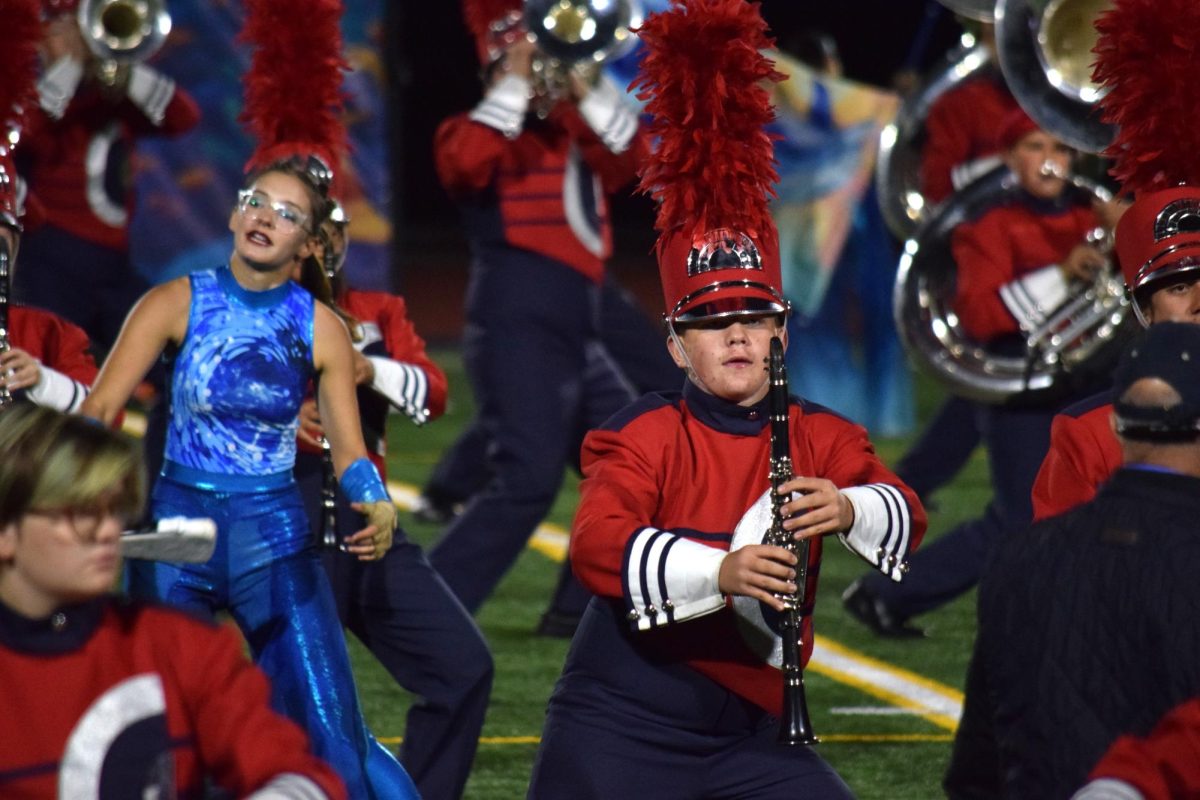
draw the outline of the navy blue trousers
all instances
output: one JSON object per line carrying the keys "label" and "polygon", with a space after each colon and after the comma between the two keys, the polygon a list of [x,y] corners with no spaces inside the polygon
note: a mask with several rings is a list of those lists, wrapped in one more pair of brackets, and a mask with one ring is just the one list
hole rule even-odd
{"label": "navy blue trousers", "polygon": [[[479,260],[473,265],[467,300],[468,322],[464,336],[464,361],[477,404],[478,424],[488,445],[486,464],[488,482],[430,551],[430,561],[469,611],[476,612],[523,550],[526,541],[547,514],[559,490],[566,466],[577,459],[579,438],[584,430],[596,427],[633,399],[633,392],[597,338],[599,287],[575,270],[531,254],[510,252],[510,259]],[[567,571],[561,576],[559,593],[573,597],[574,608],[560,606],[553,609],[565,613],[581,612],[585,594]]]}
{"label": "navy blue trousers", "polygon": [[[474,758],[489,699],[493,675],[493,660],[480,630],[428,562],[423,552],[398,529],[391,550],[379,562],[361,562],[355,557],[335,549],[326,549],[322,555],[342,624],[354,634],[379,661],[399,685],[416,696],[407,717],[400,759],[425,800],[461,798]],[[322,458],[302,453],[297,456],[296,474],[315,536],[321,527]],[[343,536],[363,528],[363,517],[349,508],[349,500],[338,490],[338,533]]]}
{"label": "navy blue trousers", "polygon": [[673,630],[632,632],[617,602],[596,597],[590,604],[570,648],[564,670],[552,696],[528,795],[531,800],[611,800],[615,798],[661,798],[665,800],[849,800],[854,795],[814,747],[784,747],[777,743],[778,720],[687,665],[682,650],[703,651],[703,643],[680,641],[688,622],[681,623]]}
{"label": "navy blue trousers", "polygon": [[991,546],[1007,532],[1027,526],[1032,518],[1031,488],[1048,448],[1050,425],[1056,408],[1013,408],[976,404],[976,421],[988,454],[993,496],[981,517],[961,524],[927,546],[920,548],[909,560],[910,570],[901,583],[895,583],[875,571],[865,577],[867,588],[886,604],[893,615],[902,620],[941,606],[957,597],[977,584]]}
{"label": "navy blue trousers", "polygon": [[896,474],[924,500],[955,477],[965,464],[981,441],[978,422],[978,414],[973,401],[952,394],[943,403],[917,439],[900,460],[895,469]]}

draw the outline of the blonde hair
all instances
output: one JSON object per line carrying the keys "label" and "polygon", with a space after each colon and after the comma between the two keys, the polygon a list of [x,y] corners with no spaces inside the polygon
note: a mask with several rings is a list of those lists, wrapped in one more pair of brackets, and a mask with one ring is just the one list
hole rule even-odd
{"label": "blonde hair", "polygon": [[0,527],[18,520],[31,510],[87,509],[103,505],[109,511],[133,519],[140,515],[145,501],[146,484],[140,452],[131,440],[78,416],[73,416],[33,404],[19,403],[0,414]]}

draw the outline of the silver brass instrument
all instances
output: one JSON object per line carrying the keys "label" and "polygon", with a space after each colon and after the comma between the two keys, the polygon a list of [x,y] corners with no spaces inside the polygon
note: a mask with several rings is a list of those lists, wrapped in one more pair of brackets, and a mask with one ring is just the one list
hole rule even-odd
{"label": "silver brass instrument", "polygon": [[881,133],[880,147],[876,163],[875,179],[881,210],[890,230],[900,239],[911,237],[930,210],[921,186],[921,162],[924,146],[925,122],[934,103],[945,94],[992,64],[991,52],[966,34],[961,43],[914,93],[903,102],[894,121],[886,126]]}
{"label": "silver brass instrument", "polygon": [[1102,13],[1112,7],[1114,0],[997,0],[995,7],[996,41],[1001,68],[1014,97],[1038,125],[1077,149],[1091,153],[1099,153],[1113,140],[1114,128],[1101,120],[1097,102],[1105,92],[1091,81],[1092,52],[1097,40],[1095,22]]}
{"label": "silver brass instrument", "polygon": [[115,74],[118,67],[146,61],[162,47],[171,29],[171,18],[166,9],[164,0],[82,0],[77,11],[77,18],[85,43],[102,63],[101,74]]}
{"label": "silver brass instrument", "polygon": [[[11,253],[7,239],[0,238],[0,354],[10,350],[9,331],[9,306],[11,283]],[[12,392],[4,384],[0,389],[0,412],[13,404]],[[4,178],[4,173],[0,169],[0,178]]]}
{"label": "silver brass instrument", "polygon": [[[1073,283],[1074,292],[1037,327],[1025,334],[1025,352],[1022,356],[998,354],[965,335],[953,306],[957,270],[949,245],[955,227],[1006,201],[1019,187],[1008,167],[1000,167],[977,180],[944,203],[905,244],[899,266],[894,295],[894,311],[897,327],[910,358],[947,386],[954,393],[992,404],[1018,399],[1025,400],[1060,390],[1065,377],[1102,370],[1108,359],[1115,356],[1132,318],[1122,278],[1111,264],[1099,271],[1091,284]],[[1112,195],[1102,186],[1080,176],[1071,176],[1066,191],[1108,201]]]}
{"label": "silver brass instrument", "polygon": [[631,29],[640,25],[644,15],[639,0],[525,0],[523,11],[525,25],[539,52],[533,62],[535,93],[539,96],[555,99],[565,96],[569,89],[569,75],[572,70],[594,75],[597,68],[604,62],[624,55],[635,45],[636,38]]}
{"label": "silver brass instrument", "polygon": [[956,13],[964,17],[982,22],[990,23],[994,20],[995,0],[938,0],[941,4]]}

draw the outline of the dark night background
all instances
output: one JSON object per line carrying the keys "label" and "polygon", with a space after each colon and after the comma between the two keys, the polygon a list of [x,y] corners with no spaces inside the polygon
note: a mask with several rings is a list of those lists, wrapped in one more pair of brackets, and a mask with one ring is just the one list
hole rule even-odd
{"label": "dark night background", "polygon": [[[454,337],[457,332],[461,283],[465,278],[466,251],[454,208],[438,184],[432,162],[432,137],[437,126],[446,116],[469,109],[480,99],[478,64],[473,44],[462,23],[460,5],[456,0],[400,1],[389,6],[389,40],[396,45],[389,54],[393,84],[392,150],[400,156],[393,165],[396,229],[396,288],[408,294],[419,326],[430,338]],[[915,64],[920,70],[939,60],[961,32],[951,13],[931,0],[763,0],[762,13],[782,46],[797,32],[816,28],[832,34],[839,46],[848,78],[888,87],[894,74],[912,57],[913,42],[926,16],[932,17],[931,36]],[[657,277],[648,254],[654,240],[651,206],[644,197],[613,198],[613,218],[616,247],[611,269],[656,312]],[[447,301],[435,314],[421,313],[419,298],[431,296]]]}

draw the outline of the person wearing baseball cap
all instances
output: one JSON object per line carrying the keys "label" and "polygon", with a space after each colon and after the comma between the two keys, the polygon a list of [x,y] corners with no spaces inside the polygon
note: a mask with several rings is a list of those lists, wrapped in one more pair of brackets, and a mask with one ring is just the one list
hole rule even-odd
{"label": "person wearing baseball cap", "polygon": [[[1094,764],[1121,734],[1146,735],[1166,712],[1200,694],[1200,636],[1195,635],[1195,611],[1200,605],[1200,584],[1194,579],[1200,546],[1195,524],[1200,507],[1200,325],[1159,321],[1128,345],[1114,374],[1112,427],[1122,452],[1122,464],[1092,500],[1010,536],[998,544],[980,585],[976,644],[963,707],[975,715],[973,750],[983,752],[980,740],[990,741],[993,757],[959,765],[965,778],[968,765],[975,793],[949,791],[949,796],[1067,797],[1085,781]],[[1084,796],[1137,798],[1137,793],[1097,793]],[[994,792],[981,792],[990,778]]]}

